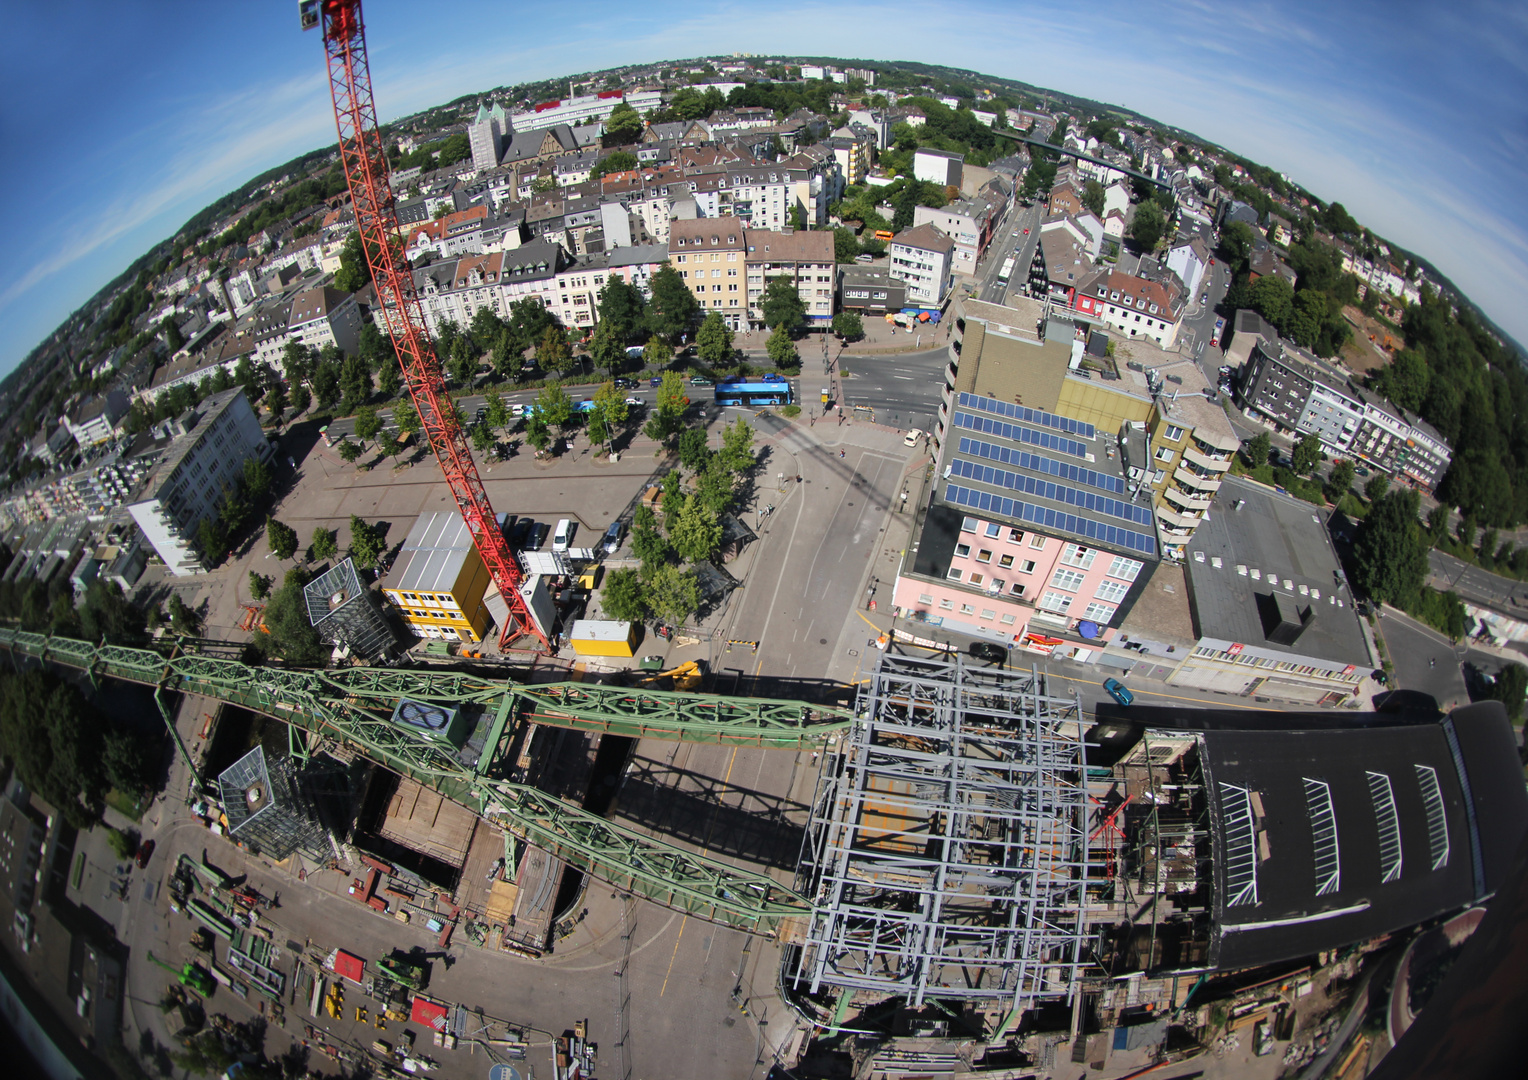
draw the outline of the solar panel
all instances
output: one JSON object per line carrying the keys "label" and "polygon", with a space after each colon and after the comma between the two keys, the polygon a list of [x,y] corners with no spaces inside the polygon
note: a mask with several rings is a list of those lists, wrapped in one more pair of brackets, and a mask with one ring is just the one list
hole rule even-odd
{"label": "solar panel", "polygon": [[1222,810],[1226,907],[1254,905],[1258,902],[1256,874],[1257,867],[1255,822],[1248,789],[1221,781],[1220,785]]}
{"label": "solar panel", "polygon": [[1126,493],[1126,484],[1119,477],[1059,461],[1016,448],[1007,447],[968,437],[960,437],[958,447],[959,453],[1048,474],[1117,494]]}
{"label": "solar panel", "polygon": [[1016,424],[1011,424],[999,419],[956,410],[954,414],[954,423],[959,426],[1008,439],[1015,442],[1022,442],[1078,457],[1087,457],[1088,449],[1085,444],[1072,439]]}
{"label": "solar panel", "polygon": [[1329,785],[1323,781],[1303,777],[1308,814],[1312,829],[1313,859],[1317,896],[1328,895],[1340,890],[1340,862],[1337,830]]}
{"label": "solar panel", "polygon": [[1447,823],[1444,802],[1436,771],[1432,767],[1416,764],[1415,768],[1426,812],[1432,869],[1436,871],[1447,866],[1450,848]]}
{"label": "solar panel", "polygon": [[1001,401],[994,398],[962,392],[958,396],[958,404],[1009,417],[1028,423],[1037,424],[1089,439],[1095,438],[1096,429],[1092,424],[1034,409]]}
{"label": "solar panel", "polygon": [[1118,518],[1140,525],[1149,525],[1153,522],[1151,509],[1047,480],[1035,476],[996,468],[966,459],[956,458],[950,462],[950,472],[967,479],[997,487],[1001,487]]}
{"label": "solar panel", "polygon": [[1388,883],[1400,880],[1403,857],[1398,816],[1390,779],[1387,774],[1368,771],[1366,775],[1375,811],[1379,841],[1382,881]]}
{"label": "solar panel", "polygon": [[1156,555],[1156,540],[1153,536],[1088,518],[953,484],[947,484],[944,496],[946,503],[963,506],[1008,518],[1021,520],[1047,530],[1058,530],[1076,536],[1084,536],[1098,543],[1134,550],[1146,555]]}

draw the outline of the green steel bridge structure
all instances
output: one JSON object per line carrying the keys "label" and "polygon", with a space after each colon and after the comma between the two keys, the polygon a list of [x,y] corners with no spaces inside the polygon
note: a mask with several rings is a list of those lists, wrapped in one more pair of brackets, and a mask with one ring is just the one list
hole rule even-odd
{"label": "green steel bridge structure", "polygon": [[[164,691],[203,696],[267,715],[318,740],[331,740],[502,825],[508,834],[540,847],[578,869],[664,906],[752,933],[776,937],[785,923],[810,915],[810,900],[766,875],[735,867],[651,837],[535,788],[502,778],[514,730],[525,722],[621,736],[792,750],[811,749],[851,725],[850,710],[805,703],[574,683],[522,684],[459,672],[401,668],[298,669],[251,666],[236,660],[175,648],[169,653],[0,628],[0,644],[18,664],[22,656],[84,670],[92,681],[114,679],[150,686],[193,776],[198,772],[174,725]],[[472,765],[391,720],[395,707],[402,699],[480,710],[488,726],[481,753]],[[293,753],[305,757],[309,741],[293,739]]]}

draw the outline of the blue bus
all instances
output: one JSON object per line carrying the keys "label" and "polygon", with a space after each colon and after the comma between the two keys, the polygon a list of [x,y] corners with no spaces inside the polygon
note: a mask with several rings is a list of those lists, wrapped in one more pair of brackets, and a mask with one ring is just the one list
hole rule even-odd
{"label": "blue bus", "polygon": [[720,406],[738,406],[753,407],[773,405],[784,405],[793,403],[793,396],[789,381],[780,375],[771,372],[757,379],[735,377],[721,381],[715,388],[715,401]]}

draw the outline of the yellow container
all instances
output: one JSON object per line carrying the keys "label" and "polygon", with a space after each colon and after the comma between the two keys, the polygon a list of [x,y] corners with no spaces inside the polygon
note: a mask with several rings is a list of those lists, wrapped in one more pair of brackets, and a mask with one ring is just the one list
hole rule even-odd
{"label": "yellow container", "polygon": [[576,653],[581,656],[602,656],[629,657],[634,656],[637,637],[637,625],[630,622],[595,620],[576,620],[569,634],[570,642]]}

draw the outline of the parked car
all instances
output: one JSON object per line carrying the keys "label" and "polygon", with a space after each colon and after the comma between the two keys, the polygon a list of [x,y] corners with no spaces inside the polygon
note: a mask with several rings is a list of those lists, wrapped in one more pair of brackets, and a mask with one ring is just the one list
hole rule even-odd
{"label": "parked car", "polygon": [[992,642],[984,641],[973,641],[968,648],[969,654],[975,658],[994,663],[1001,663],[1006,661],[1008,657],[1008,651],[1002,646]]}
{"label": "parked car", "polygon": [[1104,689],[1121,706],[1130,706],[1133,702],[1133,695],[1129,690],[1116,680],[1108,677],[1103,683]]}
{"label": "parked car", "polygon": [[641,397],[633,396],[629,396],[624,399],[626,404],[629,406],[645,406],[645,401]]}
{"label": "parked car", "polygon": [[697,387],[710,387],[714,385],[712,380],[699,376],[694,376],[689,381],[689,385]]}
{"label": "parked car", "polygon": [[637,381],[627,378],[617,378],[613,381],[616,389],[634,389],[638,387]]}
{"label": "parked car", "polygon": [[624,526],[622,522],[617,520],[608,527],[605,533],[603,543],[603,550],[608,554],[613,554],[618,550],[623,536]]}
{"label": "parked car", "polygon": [[644,350],[642,346],[631,346],[626,349],[625,353],[628,359],[639,360],[643,358]]}
{"label": "parked car", "polygon": [[541,522],[535,522],[531,527],[526,543],[523,550],[532,551],[540,551],[549,531],[549,526]]}
{"label": "parked car", "polygon": [[528,538],[534,525],[534,520],[527,517],[519,517],[509,527],[506,533],[506,538],[512,550],[525,550]]}
{"label": "parked car", "polygon": [[146,867],[155,849],[156,843],[153,839],[147,839],[141,843],[136,854],[136,864],[141,870]]}
{"label": "parked car", "polygon": [[868,264],[874,261],[874,256],[868,253],[863,253],[856,256],[856,263]]}
{"label": "parked car", "polygon": [[657,387],[661,386],[663,379],[660,377],[653,377],[649,379],[649,387]]}
{"label": "parked car", "polygon": [[904,439],[904,445],[909,446],[915,446],[920,439],[924,437],[924,432],[920,429],[914,428],[909,430]]}
{"label": "parked car", "polygon": [[570,546],[575,527],[569,519],[559,519],[553,535],[552,550],[557,553],[565,553]]}

